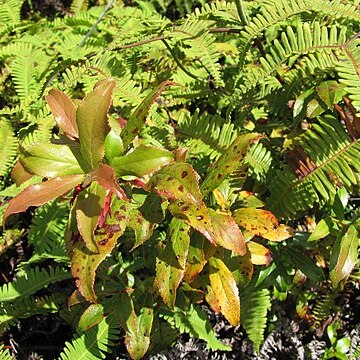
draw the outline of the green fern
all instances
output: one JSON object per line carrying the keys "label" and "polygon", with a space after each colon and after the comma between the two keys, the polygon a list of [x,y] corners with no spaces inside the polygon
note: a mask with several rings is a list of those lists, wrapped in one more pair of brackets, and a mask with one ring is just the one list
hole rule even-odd
{"label": "green fern", "polygon": [[11,126],[8,122],[4,120],[0,120],[0,177],[6,176],[14,162],[14,160],[17,155],[17,148],[18,142],[14,132]]}
{"label": "green fern", "polygon": [[13,0],[2,0],[0,3],[0,24],[3,26],[8,26],[14,24],[18,24],[20,21],[20,14],[22,3],[25,1]]}
{"label": "green fern", "polygon": [[267,313],[271,306],[270,294],[268,289],[260,289],[248,288],[242,293],[241,298],[241,323],[250,339],[253,343],[257,353],[259,353],[260,347],[264,340],[264,332],[266,327],[267,321]]}
{"label": "green fern", "polygon": [[67,259],[65,247],[65,232],[67,224],[69,208],[68,204],[57,201],[53,201],[37,209],[32,219],[32,223],[29,228],[28,235],[28,241],[34,245],[34,255],[27,263],[32,263],[32,262],[50,258],[60,260],[65,260]]}
{"label": "green fern", "polygon": [[245,161],[249,166],[249,176],[251,176],[260,182],[264,183],[268,176],[267,176],[271,168],[273,159],[271,152],[260,142],[256,142],[258,143],[252,144],[249,148],[249,150],[246,155]]}
{"label": "green fern", "polygon": [[190,335],[203,340],[206,341],[208,347],[213,350],[218,350],[227,351],[232,349],[226,346],[221,342],[217,339],[213,331],[205,313],[203,312],[197,307],[193,305],[190,305],[189,309],[185,311],[177,307],[175,307],[172,311],[168,310],[162,310],[162,317],[169,322],[169,323],[180,331],[180,333],[189,333]]}
{"label": "green fern", "polygon": [[96,326],[94,326],[82,333],[70,343],[68,341],[65,345],[66,347],[59,357],[63,360],[71,360],[75,359],[80,360],[90,360],[105,359],[110,347],[114,345],[114,341],[118,340],[119,332],[119,328],[115,316],[110,315],[105,318]]}
{"label": "green fern", "polygon": [[[309,158],[301,160],[304,161],[313,161],[312,165],[306,164],[308,167],[303,170],[299,170],[297,175],[286,165],[283,171],[278,171],[277,175],[270,187],[271,195],[268,204],[270,210],[275,212],[279,217],[293,217],[305,212],[316,204],[324,205],[326,203],[332,204],[337,190],[337,186],[343,186],[350,190],[357,184],[357,175],[360,171],[360,164],[358,160],[360,157],[360,140],[356,139],[352,140],[341,125],[338,120],[330,116],[327,116],[316,124],[299,139],[299,143]],[[291,160],[292,167],[301,166],[302,163]]]}
{"label": "green fern", "polygon": [[14,300],[27,297],[33,294],[37,291],[49,285],[49,284],[67,279],[71,277],[70,273],[62,268],[58,267],[54,268],[49,268],[49,270],[42,269],[36,268],[25,271],[18,272],[17,280],[7,284],[3,285],[0,289],[0,297],[2,302],[14,301]]}
{"label": "green fern", "polygon": [[70,7],[70,11],[73,13],[75,13],[89,9],[88,8],[88,0],[73,0]]}
{"label": "green fern", "polygon": [[2,343],[0,346],[0,359],[3,360],[14,360],[13,356],[10,353],[9,349],[4,349],[4,345]]}

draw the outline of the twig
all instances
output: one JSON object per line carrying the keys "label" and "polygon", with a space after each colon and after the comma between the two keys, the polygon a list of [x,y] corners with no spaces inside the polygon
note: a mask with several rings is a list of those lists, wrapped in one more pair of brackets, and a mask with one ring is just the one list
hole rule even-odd
{"label": "twig", "polygon": [[112,6],[114,4],[115,0],[110,0],[108,4],[107,4],[105,8],[91,28],[78,45],[77,47],[79,48],[83,46],[85,42],[91,35],[93,33],[97,26],[101,21]]}

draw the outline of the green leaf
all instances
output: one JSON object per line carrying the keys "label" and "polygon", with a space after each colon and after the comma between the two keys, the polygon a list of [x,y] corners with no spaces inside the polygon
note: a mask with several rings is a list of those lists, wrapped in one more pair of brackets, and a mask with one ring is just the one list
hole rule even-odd
{"label": "green leaf", "polygon": [[56,89],[52,89],[46,97],[47,102],[55,119],[55,121],[60,130],[62,130],[64,134],[73,139],[78,139],[78,130],[76,122],[76,106],[70,98],[64,93]]}
{"label": "green leaf", "polygon": [[115,81],[105,80],[96,85],[93,91],[87,95],[79,105],[76,114],[76,121],[78,128],[81,153],[88,167],[87,171],[93,169],[99,165],[103,158],[105,153],[105,139],[110,129],[107,120],[107,115],[111,102],[111,97],[112,91],[115,85]]}
{"label": "green leaf", "polygon": [[125,150],[132,142],[141,129],[144,125],[149,111],[152,105],[165,89],[170,86],[175,84],[170,81],[164,81],[147,96],[132,113],[129,118],[126,124],[121,133],[121,137],[123,141],[124,146]]}
{"label": "green leaf", "polygon": [[239,292],[237,287],[236,282],[231,272],[221,259],[213,256],[209,260],[209,276],[211,288],[216,297],[218,302],[218,306],[221,312],[230,323],[231,325],[235,326],[239,325],[240,321],[240,303]]}
{"label": "green leaf", "polygon": [[145,146],[146,145],[141,145],[136,148],[130,153],[126,155],[119,157],[114,158],[111,162],[111,166],[113,167],[115,171],[117,176],[122,177],[120,176],[133,175],[139,177],[152,173],[158,170],[162,167],[168,164],[172,161],[174,156],[171,152],[161,148]]}
{"label": "green leaf", "polygon": [[40,206],[64,194],[72,189],[77,185],[81,183],[84,178],[84,175],[70,175],[59,178],[53,178],[41,183],[29,186],[19,194],[10,200],[9,204],[4,213],[3,218],[3,225],[5,224],[6,220],[9,215],[22,212],[33,206]]}
{"label": "green leaf", "polygon": [[226,151],[221,156],[210,168],[201,186],[201,191],[204,196],[216,188],[232,173],[236,170],[239,169],[243,162],[248,148],[250,144],[262,138],[262,135],[255,133],[250,133],[241,135],[233,141],[233,142]]}
{"label": "green leaf", "polygon": [[356,229],[353,225],[350,225],[346,232],[341,234],[337,239],[331,254],[330,261],[330,279],[334,287],[338,285],[341,280],[348,278],[348,277],[356,264],[358,259],[358,246],[359,242],[358,233]]}
{"label": "green leaf", "polygon": [[344,89],[345,85],[338,83],[339,82],[332,80],[327,81],[323,82],[315,88],[321,100],[326,104],[328,108],[332,109],[334,104],[337,104],[342,98],[346,93]]}
{"label": "green leaf", "polygon": [[163,204],[164,202],[161,198],[161,197],[154,193],[150,193],[146,198],[143,204],[139,209],[146,220],[152,223],[159,223],[163,220],[165,216],[165,212],[166,208]]}
{"label": "green leaf", "polygon": [[99,304],[91,304],[82,314],[80,317],[77,328],[81,331],[85,331],[101,322],[105,316],[104,312],[104,308],[103,305]]}
{"label": "green leaf", "polygon": [[175,304],[177,289],[183,278],[185,270],[185,265],[190,243],[190,237],[189,235],[190,227],[181,220],[179,219],[173,218],[168,228],[168,239],[165,247],[157,258],[156,265],[156,276],[155,281],[159,290],[159,292],[163,300],[169,307],[173,307]]}
{"label": "green leaf", "polygon": [[30,146],[25,149],[21,148],[21,163],[32,173],[39,176],[52,178],[60,176],[79,174],[83,174],[84,172],[80,166],[76,157],[74,154],[78,150],[76,146],[70,147],[66,145],[62,145],[47,143],[37,143]]}
{"label": "green leaf", "polygon": [[174,163],[164,167],[152,177],[147,186],[154,191],[172,201],[168,207],[174,216],[182,219],[206,237],[210,242],[214,243],[214,234],[212,224],[207,207],[204,204],[197,180],[197,175],[191,165],[186,163]]}
{"label": "green leaf", "polygon": [[334,225],[334,223],[331,218],[327,217],[327,218],[322,219],[318,222],[314,231],[313,231],[308,239],[309,242],[319,240],[325,237],[330,234],[330,232]]}
{"label": "green leaf", "polygon": [[100,264],[113,249],[117,243],[118,238],[124,233],[128,222],[129,214],[129,203],[124,200],[118,200],[114,197],[111,207],[111,211],[108,215],[102,227],[97,229],[95,235],[95,241],[98,249],[98,253],[91,253],[86,247],[84,241],[80,238],[78,234],[73,234],[69,242],[69,250],[71,261],[71,266],[73,277],[76,278],[76,284],[81,293],[88,301],[96,303],[97,299],[94,290],[94,285],[96,270]]}
{"label": "green leaf", "polygon": [[153,320],[153,310],[150,308],[142,308],[139,316],[136,315],[132,299],[127,292],[123,292],[120,296],[119,309],[116,313],[120,320],[121,325],[126,332],[125,339],[125,345],[132,359],[137,360],[143,358],[147,351],[150,344],[150,336]]}
{"label": "green leaf", "polygon": [[105,139],[105,156],[108,162],[111,163],[114,158],[122,156],[124,151],[123,144],[121,137],[113,130],[110,130]]}
{"label": "green leaf", "polygon": [[214,237],[216,244],[221,246],[226,249],[233,251],[239,255],[244,255],[246,252],[246,247],[243,235],[238,226],[232,217],[228,214],[209,209],[209,213],[212,223],[214,231]]}
{"label": "green leaf", "polygon": [[80,234],[85,242],[86,246],[89,250],[97,253],[98,249],[96,244],[94,232],[98,224],[99,219],[100,215],[105,203],[106,192],[104,188],[96,182],[92,182],[89,187],[80,192],[76,200],[76,214],[77,226]]}

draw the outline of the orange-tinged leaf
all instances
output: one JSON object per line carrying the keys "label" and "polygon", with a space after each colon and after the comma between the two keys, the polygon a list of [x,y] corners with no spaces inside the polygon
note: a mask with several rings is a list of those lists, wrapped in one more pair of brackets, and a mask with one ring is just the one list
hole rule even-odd
{"label": "orange-tinged leaf", "polygon": [[126,195],[124,191],[119,185],[116,180],[114,170],[108,165],[104,164],[100,164],[100,166],[89,174],[89,177],[90,181],[98,181],[101,186],[108,190],[109,190],[120,199],[127,199]]}
{"label": "orange-tinged leaf", "polygon": [[237,285],[241,288],[245,288],[249,283],[252,278],[254,270],[253,262],[252,264],[251,259],[251,253],[247,252],[244,256],[231,256],[230,258],[226,259],[226,263],[229,269],[232,273],[236,281]]}
{"label": "orange-tinged leaf", "polygon": [[250,241],[246,243],[251,254],[251,262],[255,265],[264,265],[268,266],[272,260],[272,255],[270,250],[264,246],[258,243],[251,241]]}
{"label": "orange-tinged leaf", "polygon": [[74,234],[68,244],[71,261],[71,266],[73,277],[76,278],[76,284],[82,295],[90,302],[96,303],[97,299],[94,290],[94,283],[96,274],[96,270],[101,263],[113,249],[117,243],[118,238],[124,233],[128,222],[129,204],[127,201],[114,198],[111,206],[112,210],[109,214],[101,228],[96,229],[95,236],[95,241],[98,249],[98,253],[92,253],[87,249],[83,240],[80,236]]}
{"label": "orange-tinged leaf", "polygon": [[98,224],[98,221],[103,207],[105,203],[106,192],[104,188],[96,182],[92,182],[89,187],[80,192],[76,200],[76,213],[77,227],[80,234],[85,242],[86,246],[89,250],[97,253],[98,249],[96,244],[94,232]]}
{"label": "orange-tinged leaf", "polygon": [[221,156],[210,168],[201,186],[201,191],[203,195],[205,195],[212,191],[220,185],[230,174],[239,169],[242,164],[246,154],[248,148],[250,144],[258,140],[264,136],[256,133],[250,133],[248,134],[244,134],[235,139],[226,151]]}
{"label": "orange-tinged leaf", "polygon": [[89,93],[79,105],[76,114],[76,121],[78,128],[81,153],[88,167],[88,170],[94,169],[99,165],[103,158],[105,153],[105,138],[110,129],[107,119],[112,97],[112,91],[115,85],[114,81],[107,80],[99,83],[90,94]]}
{"label": "orange-tinged leaf", "polygon": [[215,235],[214,238],[217,245],[221,246],[226,249],[233,251],[239,255],[244,255],[246,252],[246,247],[243,235],[240,230],[238,226],[232,217],[228,214],[219,212],[209,209],[209,213],[212,223]]}
{"label": "orange-tinged leaf", "polygon": [[19,186],[28,180],[33,176],[34,176],[32,173],[28,172],[26,168],[22,165],[20,161],[17,161],[12,170],[11,175],[12,180],[16,183],[17,186]]}
{"label": "orange-tinged leaf", "polygon": [[169,307],[173,307],[175,304],[177,289],[183,278],[185,270],[185,266],[187,255],[189,250],[190,238],[189,234],[190,228],[185,222],[179,219],[173,218],[168,229],[168,239],[165,247],[156,259],[156,276],[155,281],[159,290],[159,292],[163,300]]}
{"label": "orange-tinged leaf", "polygon": [[236,282],[231,272],[227,267],[222,260],[214,256],[209,259],[209,274],[210,284],[213,292],[218,302],[218,306],[221,312],[231,325],[235,326],[239,325],[240,321],[240,303],[239,292],[237,287]]}
{"label": "orange-tinged leaf", "polygon": [[56,89],[52,89],[46,98],[47,102],[54,117],[57,125],[62,132],[70,138],[74,139],[78,139],[78,131],[76,121],[76,106],[70,98],[64,93]]}
{"label": "orange-tinged leaf", "polygon": [[127,148],[132,142],[141,129],[144,125],[149,111],[152,105],[165,89],[170,86],[176,84],[170,81],[164,81],[147,96],[132,113],[129,118],[126,124],[121,133],[121,137],[123,140],[124,148]]}
{"label": "orange-tinged leaf", "polygon": [[216,314],[220,314],[221,312],[218,300],[214,292],[211,287],[212,286],[207,286],[206,289],[205,299],[208,304],[211,308]]}
{"label": "orange-tinged leaf", "polygon": [[358,249],[359,241],[358,232],[354,225],[350,225],[346,232],[341,234],[337,239],[331,254],[330,261],[330,279],[334,287],[338,285],[341,280],[348,278],[348,277],[356,264],[358,260]]}
{"label": "orange-tinged leaf", "polygon": [[84,178],[84,175],[70,175],[59,178],[53,178],[41,183],[29,186],[19,194],[9,201],[9,204],[4,213],[3,218],[3,227],[9,215],[22,212],[33,206],[40,206],[64,194],[72,189],[77,185],[81,183]]}

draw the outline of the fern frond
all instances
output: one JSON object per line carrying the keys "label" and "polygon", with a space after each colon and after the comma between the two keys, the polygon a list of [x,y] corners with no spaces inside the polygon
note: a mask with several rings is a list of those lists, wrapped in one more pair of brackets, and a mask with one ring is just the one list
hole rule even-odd
{"label": "fern frond", "polygon": [[25,299],[21,299],[17,301],[11,302],[3,303],[0,311],[0,333],[8,329],[12,326],[19,322],[19,319],[27,318],[35,315],[53,313],[60,311],[60,303],[65,301],[65,294],[61,293],[57,293],[50,296],[40,297],[36,297]]}
{"label": "fern frond", "polygon": [[[357,180],[357,175],[360,171],[360,139],[351,139],[337,119],[329,116],[321,120],[299,138],[299,143],[306,155],[301,153],[297,160],[289,157],[289,165],[293,167],[294,171],[286,165],[283,171],[278,171],[277,175],[270,187],[271,196],[268,203],[269,209],[281,217],[287,216],[292,217],[302,213],[317,204],[323,205],[327,203],[332,204],[338,186],[343,186],[351,191]],[[297,175],[293,172],[297,170]]]}
{"label": "fern frond", "polygon": [[0,346],[0,359],[3,360],[14,360],[13,356],[10,353],[9,349],[4,349],[4,345],[2,343]]}
{"label": "fern frond", "polygon": [[0,177],[7,175],[10,169],[14,162],[14,160],[17,155],[17,150],[18,142],[10,123],[4,120],[0,120]]}
{"label": "fern frond", "polygon": [[71,274],[67,271],[59,267],[54,268],[49,268],[49,270],[42,269],[36,268],[25,271],[27,272],[21,271],[19,274],[16,281],[3,285],[0,289],[0,298],[2,302],[12,301],[20,298],[27,297],[33,294],[37,291],[47,286],[52,283],[70,278]]}
{"label": "fern frond", "polygon": [[81,11],[87,10],[88,6],[88,0],[73,0],[70,6],[70,11],[73,13],[77,13]]}
{"label": "fern frond", "polygon": [[311,312],[313,322],[312,327],[314,329],[318,328],[319,326],[336,312],[337,308],[335,304],[335,300],[337,293],[329,292],[323,295],[319,295],[315,300],[315,304]]}
{"label": "fern frond", "polygon": [[358,115],[360,115],[360,96],[359,92],[360,84],[360,40],[357,39],[345,44],[342,48],[343,52],[338,63],[337,69],[339,76],[339,82],[344,83],[346,86],[345,90],[349,93],[349,98],[353,101],[352,103],[358,111]]}
{"label": "fern frond", "polygon": [[24,2],[23,0],[19,1],[20,0],[7,0],[5,1],[1,1],[0,4],[0,24],[9,25],[16,24],[20,22],[20,15],[22,3]]}
{"label": "fern frond", "polygon": [[62,203],[58,201],[54,201],[37,208],[32,219],[32,223],[29,228],[28,235],[28,241],[34,245],[34,257],[30,259],[28,263],[35,259],[44,256],[47,258],[59,258],[61,259],[66,258],[65,241],[65,232],[67,224],[69,211],[67,203]]}
{"label": "fern frond", "polygon": [[105,359],[110,347],[114,345],[114,341],[118,340],[119,332],[119,328],[115,316],[110,315],[105,318],[97,325],[92,327],[84,332],[70,343],[66,342],[64,351],[60,355],[61,360],[71,360],[75,359],[80,360],[90,360]]}
{"label": "fern frond", "polygon": [[33,50],[33,45],[30,43],[23,41],[18,41],[16,42],[10,43],[4,46],[0,49],[0,57],[1,59],[5,59],[9,57],[21,57],[27,56],[31,54]]}
{"label": "fern frond", "polygon": [[191,304],[187,312],[177,307],[172,310],[166,310],[160,315],[166,320],[173,326],[178,329],[180,333],[187,333],[194,337],[199,338],[206,341],[208,347],[214,351],[218,350],[227,351],[232,349],[225,345],[217,339],[209,321],[208,320],[206,314],[197,307]]}
{"label": "fern frond", "polygon": [[34,57],[34,52],[25,56],[18,56],[13,62],[11,68],[11,73],[14,83],[14,85],[21,102],[24,102],[36,93],[37,83],[35,75],[36,73]]}
{"label": "fern frond", "polygon": [[221,117],[216,115],[200,114],[198,110],[192,115],[183,113],[178,119],[177,130],[182,137],[184,137],[184,146],[189,146],[191,154],[195,155],[201,153],[207,155],[212,160],[220,156],[235,139],[239,135],[239,131],[232,123],[224,121]]}
{"label": "fern frond", "polygon": [[255,142],[257,143],[252,144],[249,149],[246,155],[245,161],[249,166],[249,176],[251,176],[260,182],[265,182],[268,173],[271,168],[272,162],[272,155],[270,151],[260,142]]}
{"label": "fern frond", "polygon": [[256,350],[259,354],[260,346],[264,340],[264,332],[266,327],[267,321],[267,312],[271,307],[270,294],[268,289],[255,289],[251,287],[245,290],[241,296],[241,322],[249,338],[253,343]]}

